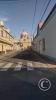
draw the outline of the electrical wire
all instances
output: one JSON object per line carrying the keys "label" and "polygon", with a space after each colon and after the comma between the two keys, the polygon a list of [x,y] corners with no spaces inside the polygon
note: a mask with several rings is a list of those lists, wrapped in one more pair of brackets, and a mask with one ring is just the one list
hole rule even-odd
{"label": "electrical wire", "polygon": [[[51,1],[52,0],[49,0],[47,4],[43,14],[40,20],[40,23],[41,21],[44,16],[49,5]],[[36,32],[37,27],[36,27],[33,34]],[[44,4],[45,6],[46,2],[45,0]]]}
{"label": "electrical wire", "polygon": [[40,20],[40,23],[41,21],[44,16],[49,5],[51,1],[52,0],[48,0],[50,1],[48,2],[43,14]]}
{"label": "electrical wire", "polygon": [[33,27],[35,19],[36,12],[37,4],[37,0],[35,1],[35,5],[34,9],[35,7],[34,11],[33,20],[32,25],[32,29],[33,31]]}

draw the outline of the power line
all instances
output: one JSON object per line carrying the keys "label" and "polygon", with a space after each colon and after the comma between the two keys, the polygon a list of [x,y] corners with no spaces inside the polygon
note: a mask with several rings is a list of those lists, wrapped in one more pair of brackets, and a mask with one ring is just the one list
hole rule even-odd
{"label": "power line", "polygon": [[[40,20],[40,23],[42,19],[49,5],[51,1],[52,0],[49,0],[46,7],[42,16]],[[37,27],[36,27],[34,32],[33,35],[36,31]],[[44,3],[45,6],[46,2],[46,0]]]}
{"label": "power line", "polygon": [[19,2],[23,2],[21,3],[27,2],[27,0],[0,0],[0,2],[4,2],[2,1],[7,2],[9,1],[10,2],[17,2],[15,1]]}
{"label": "power line", "polygon": [[35,7],[34,11],[33,20],[32,25],[32,29],[33,31],[33,27],[35,19],[36,10],[37,4],[37,0],[35,1],[35,5],[34,9]]}
{"label": "power line", "polygon": [[[38,27],[37,25],[33,33],[34,35],[37,30],[37,26]],[[43,7],[46,3],[46,1],[45,1]],[[40,8],[43,9],[43,8],[44,7]],[[42,13],[42,10],[41,11]],[[39,22],[38,21],[38,23],[39,23]]]}
{"label": "power line", "polygon": [[51,1],[52,0],[48,0],[50,1],[48,2],[43,14],[40,20],[40,23],[42,19],[45,14],[48,7]]}

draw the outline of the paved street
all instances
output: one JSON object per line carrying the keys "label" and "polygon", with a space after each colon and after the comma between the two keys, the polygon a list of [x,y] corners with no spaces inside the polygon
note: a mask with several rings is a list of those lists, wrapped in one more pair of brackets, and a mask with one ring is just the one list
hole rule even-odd
{"label": "paved street", "polygon": [[[5,55],[7,56],[0,57],[0,100],[30,100],[28,99],[33,100],[55,100],[56,98],[56,71],[50,67],[48,69],[48,65],[50,64],[54,66],[55,66],[55,63],[47,60],[45,60],[41,57],[38,55],[36,55],[33,51],[29,51],[27,50],[19,53],[17,52],[9,54]],[[51,84],[51,86],[50,90],[49,90],[45,92],[39,89],[38,84],[39,80],[43,78],[46,78],[50,80]]]}

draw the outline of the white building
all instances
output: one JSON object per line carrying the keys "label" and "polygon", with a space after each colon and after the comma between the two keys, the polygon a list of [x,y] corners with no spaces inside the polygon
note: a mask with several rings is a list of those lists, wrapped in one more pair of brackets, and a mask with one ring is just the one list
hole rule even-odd
{"label": "white building", "polygon": [[40,54],[52,59],[56,61],[56,3],[52,10],[43,24],[41,28],[40,27],[37,35],[36,35],[33,42],[33,46],[32,49]]}

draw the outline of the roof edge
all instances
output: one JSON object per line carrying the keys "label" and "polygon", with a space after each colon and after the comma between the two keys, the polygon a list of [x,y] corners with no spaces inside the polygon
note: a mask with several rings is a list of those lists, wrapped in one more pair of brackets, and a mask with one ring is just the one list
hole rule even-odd
{"label": "roof edge", "polygon": [[39,29],[41,30],[48,20],[52,14],[53,12],[56,8],[56,4],[55,4],[48,16],[44,22],[41,28]]}

